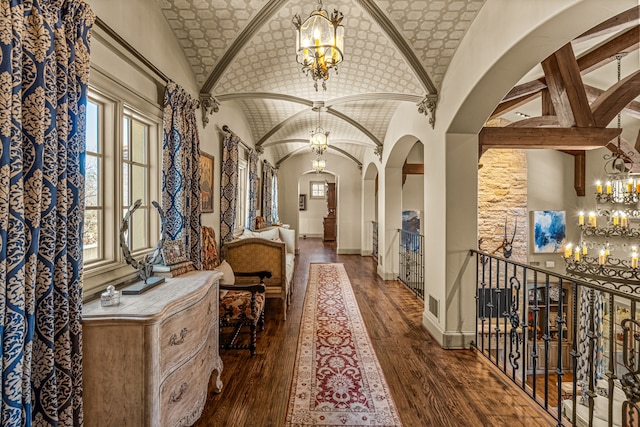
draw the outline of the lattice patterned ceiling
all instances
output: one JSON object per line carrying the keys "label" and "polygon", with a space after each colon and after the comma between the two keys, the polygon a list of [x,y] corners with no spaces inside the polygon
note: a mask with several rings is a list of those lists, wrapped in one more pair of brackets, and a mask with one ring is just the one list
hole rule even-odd
{"label": "lattice patterned ceiling", "polygon": [[292,19],[296,13],[304,19],[318,3],[312,0],[156,0],[184,50],[195,76],[204,93],[210,93],[220,101],[223,109],[225,102],[236,100],[245,114],[255,141],[274,153],[277,161],[304,147],[303,143],[290,140],[307,140],[309,133],[317,124],[317,115],[310,110],[314,101],[322,101],[337,114],[323,114],[324,123],[338,149],[360,162],[367,150],[372,150],[383,141],[391,117],[401,102],[417,103],[429,93],[437,92],[449,63],[461,39],[483,4],[485,0],[448,0],[412,1],[366,0],[337,2],[323,1],[327,10],[339,9],[344,15],[345,37],[345,59],[337,75],[332,73],[327,83],[327,91],[315,92],[311,78],[304,75],[295,60],[295,43]]}

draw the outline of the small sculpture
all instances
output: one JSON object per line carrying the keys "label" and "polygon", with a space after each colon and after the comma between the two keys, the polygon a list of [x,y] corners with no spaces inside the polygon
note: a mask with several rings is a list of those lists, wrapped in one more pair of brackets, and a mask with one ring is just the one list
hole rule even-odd
{"label": "small sculpture", "polygon": [[[145,284],[149,283],[149,279],[153,274],[153,266],[160,263],[161,259],[161,251],[164,241],[164,226],[165,220],[163,211],[156,201],[152,201],[152,205],[156,208],[160,216],[162,226],[160,239],[152,256],[147,253],[141,262],[132,257],[124,234],[128,231],[129,220],[131,216],[141,205],[141,201],[139,198],[127,211],[122,221],[119,237],[120,241],[119,243],[122,250],[125,261],[135,269],[136,269],[140,278]],[[163,278],[157,278],[163,281]]]}

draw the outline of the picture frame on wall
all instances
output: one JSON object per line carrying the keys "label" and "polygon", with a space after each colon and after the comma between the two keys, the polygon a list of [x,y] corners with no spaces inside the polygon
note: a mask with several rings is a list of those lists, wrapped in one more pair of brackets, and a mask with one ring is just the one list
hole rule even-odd
{"label": "picture frame on wall", "polygon": [[299,197],[299,210],[302,211],[306,210],[306,194],[300,194]]}
{"label": "picture frame on wall", "polygon": [[214,156],[208,154],[201,151],[199,160],[201,175],[201,213],[210,213],[214,212]]}
{"label": "picture frame on wall", "polygon": [[555,253],[560,252],[565,243],[566,237],[566,211],[539,210],[541,211],[532,211],[532,229],[533,235],[532,241],[534,253]]}

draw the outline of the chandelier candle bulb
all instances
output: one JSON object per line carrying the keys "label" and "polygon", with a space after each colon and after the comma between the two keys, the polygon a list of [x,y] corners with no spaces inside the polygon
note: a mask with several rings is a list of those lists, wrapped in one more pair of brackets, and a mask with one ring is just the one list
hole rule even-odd
{"label": "chandelier candle bulb", "polygon": [[604,250],[601,250],[599,254],[598,260],[598,264],[601,266],[604,266],[606,262],[606,256]]}
{"label": "chandelier candle bulb", "polygon": [[584,224],[584,212],[581,211],[579,214],[579,226],[583,226]]}
{"label": "chandelier candle bulb", "polygon": [[637,180],[636,183],[635,188],[636,186],[636,193],[640,194],[640,180]]}
{"label": "chandelier candle bulb", "polygon": [[576,262],[579,262],[580,260],[580,247],[576,247],[574,253],[574,258]]}
{"label": "chandelier candle bulb", "polygon": [[599,180],[598,182],[597,180],[596,185],[597,194],[602,194],[602,184]]}
{"label": "chandelier candle bulb", "polygon": [[596,217],[594,212],[591,212],[590,211],[588,221],[589,219],[589,226],[594,228],[597,226],[597,222]]}
{"label": "chandelier candle bulb", "polygon": [[625,213],[622,213],[620,220],[620,224],[623,229],[626,229],[628,226],[628,219]]}
{"label": "chandelier candle bulb", "polygon": [[571,257],[572,249],[572,244],[570,243],[565,246],[564,258],[569,258]]}
{"label": "chandelier candle bulb", "polygon": [[588,254],[588,249],[586,244],[585,243],[582,247],[582,255],[585,256]]}
{"label": "chandelier candle bulb", "polygon": [[606,194],[609,195],[611,194],[612,190],[612,186],[610,181],[609,180],[606,184]]}
{"label": "chandelier candle bulb", "polygon": [[618,212],[614,212],[613,221],[613,226],[615,227],[619,225],[619,219]]}
{"label": "chandelier candle bulb", "polygon": [[627,184],[627,191],[628,193],[632,193],[633,191],[633,179],[629,179],[629,180]]}
{"label": "chandelier candle bulb", "polygon": [[633,269],[637,269],[638,267],[638,253],[636,252],[632,252],[631,262],[631,266]]}

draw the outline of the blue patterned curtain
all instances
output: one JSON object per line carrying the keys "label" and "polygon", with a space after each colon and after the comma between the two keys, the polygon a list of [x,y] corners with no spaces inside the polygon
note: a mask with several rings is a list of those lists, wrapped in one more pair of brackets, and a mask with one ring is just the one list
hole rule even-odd
{"label": "blue patterned curtain", "polygon": [[87,88],[89,73],[89,42],[94,16],[89,7],[81,0],[54,1],[34,0],[27,1],[13,0],[0,3],[0,139],[2,146],[0,156],[0,316],[2,387],[0,405],[0,426],[63,426],[82,425],[82,338],[81,327],[83,251],[85,140]]}
{"label": "blue patterned curtain", "polygon": [[271,210],[272,224],[276,224],[279,222],[278,209],[278,183],[277,168],[272,171],[273,174],[272,179],[272,208]]}
{"label": "blue patterned curtain", "polygon": [[238,191],[238,146],[240,142],[240,138],[231,132],[226,132],[223,144],[222,152],[221,181],[221,222],[220,226],[221,238],[221,244],[233,240],[233,235],[235,222],[236,206],[236,202]]}
{"label": "blue patterned curtain", "polygon": [[262,215],[265,221],[265,225],[268,226],[272,225],[272,200],[273,178],[273,169],[269,163],[264,159],[263,166],[263,186]]}
{"label": "blue patterned curtain", "polygon": [[257,184],[258,178],[257,173],[258,153],[252,149],[249,155],[249,205],[247,223],[252,231],[256,229],[256,215],[258,200],[258,191]]}
{"label": "blue patterned curtain", "polygon": [[162,203],[166,222],[164,226],[165,238],[184,242],[189,258],[197,269],[201,269],[202,263],[201,232],[201,201],[200,173],[199,154],[199,140],[195,112],[198,103],[187,93],[173,82],[169,82],[165,90],[163,120],[163,166]]}

